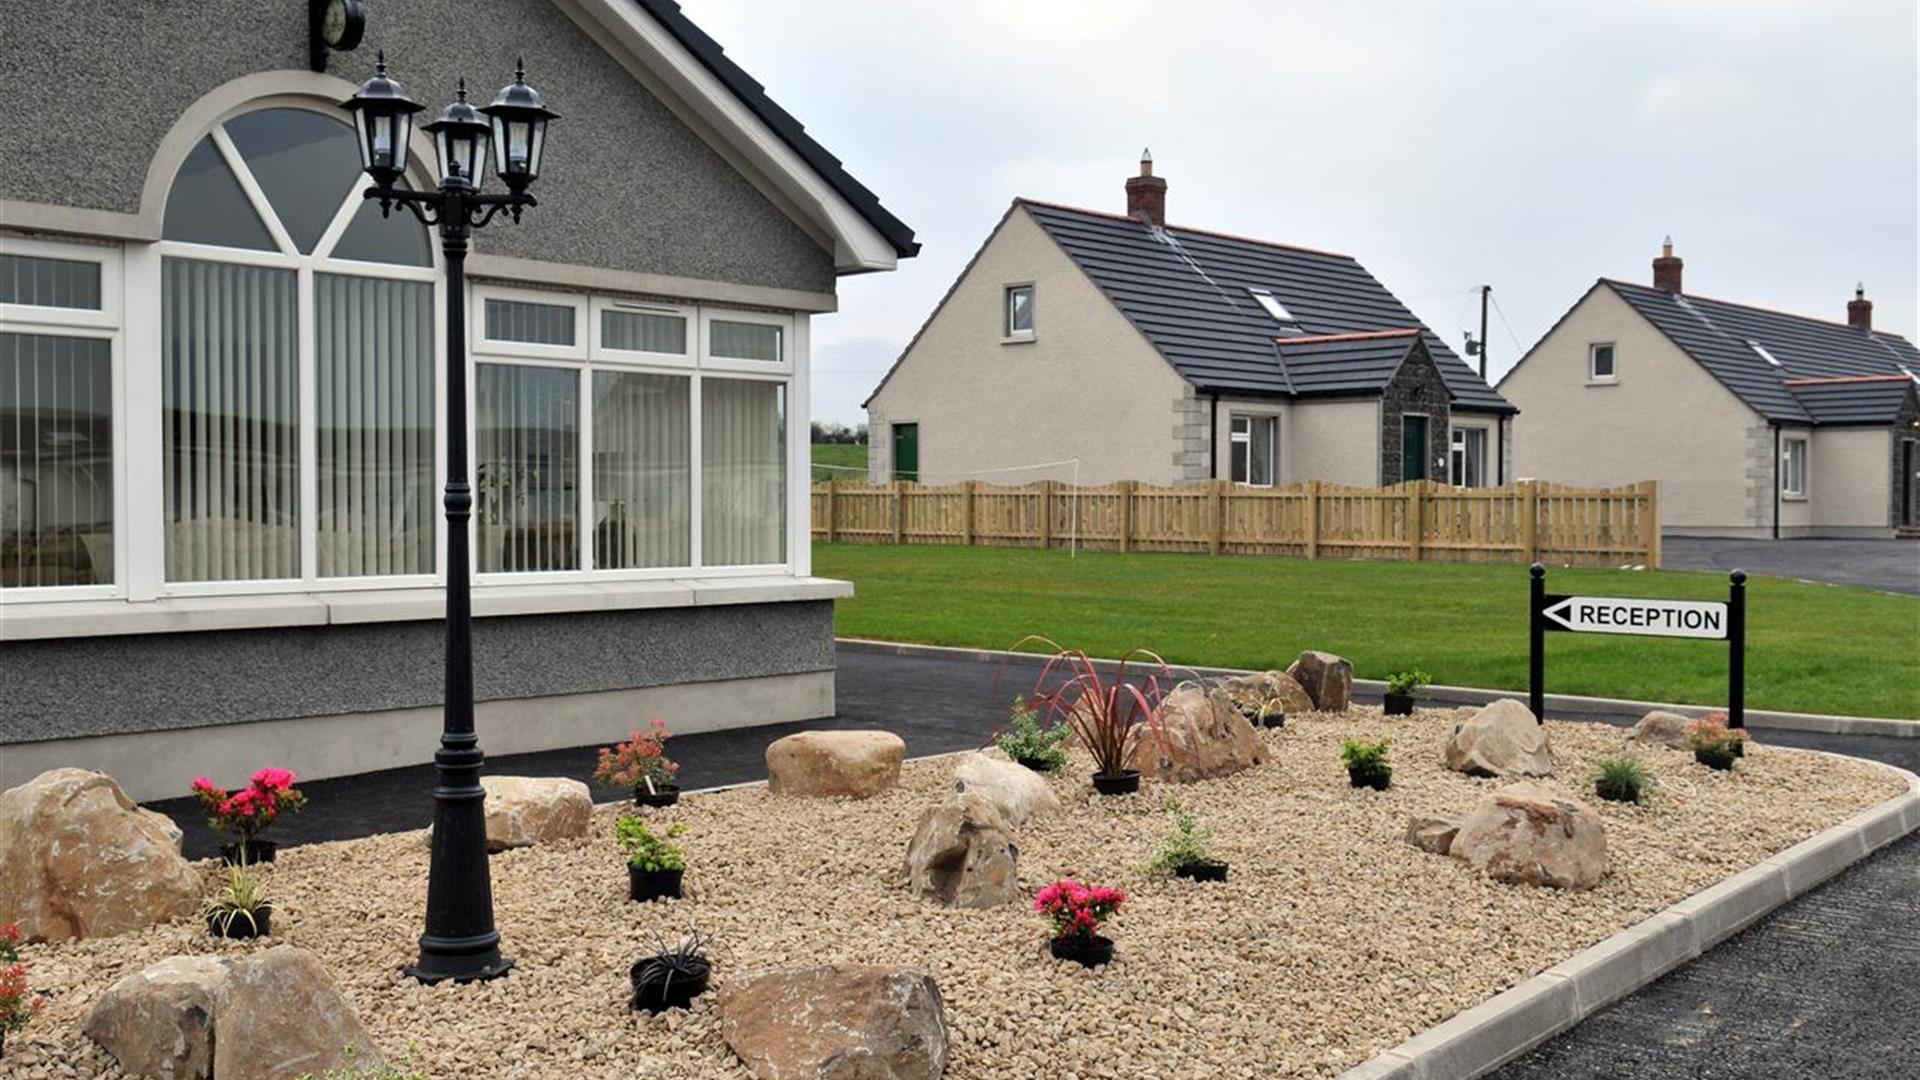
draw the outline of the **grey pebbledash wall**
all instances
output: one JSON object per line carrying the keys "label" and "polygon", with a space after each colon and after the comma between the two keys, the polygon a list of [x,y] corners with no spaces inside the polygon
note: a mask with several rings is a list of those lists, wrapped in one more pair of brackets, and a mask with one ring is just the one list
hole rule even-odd
{"label": "grey pebbledash wall", "polygon": [[[542,204],[518,226],[493,228],[475,236],[474,251],[568,264],[827,293],[834,288],[833,257],[676,117],[550,0],[381,0],[369,6],[366,38],[356,51],[331,57],[329,72],[356,84],[371,74],[376,48],[385,48],[395,76],[434,113],[453,96],[456,78],[463,74],[482,103],[510,78],[515,57],[524,54],[530,79],[563,117],[553,127],[537,192]],[[9,131],[31,134],[33,153],[13,153],[0,177],[0,195],[7,199],[135,213],[154,150],[184,109],[211,90],[242,75],[271,70],[306,70],[306,0],[198,0],[187,2],[67,0],[24,15],[16,2],[0,18],[0,71],[7,72]]]}
{"label": "grey pebbledash wall", "polygon": [[1410,353],[1381,395],[1381,428],[1380,483],[1397,484],[1404,478],[1401,440],[1403,416],[1409,412],[1428,416],[1428,479],[1446,480],[1450,436],[1449,423],[1451,396],[1438,369],[1423,344]]}
{"label": "grey pebbledash wall", "polygon": [[[424,621],[10,642],[0,649],[0,745],[89,736],[183,729],[263,720],[363,713],[438,705],[442,696],[442,623]],[[479,702],[827,671],[834,669],[831,601],[796,602],[481,618],[474,622],[475,692]]]}

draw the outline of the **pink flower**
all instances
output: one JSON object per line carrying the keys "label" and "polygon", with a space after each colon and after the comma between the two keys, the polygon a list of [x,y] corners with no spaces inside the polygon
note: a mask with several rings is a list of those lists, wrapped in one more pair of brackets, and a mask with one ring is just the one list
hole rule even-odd
{"label": "pink flower", "polygon": [[263,768],[254,774],[251,779],[255,786],[278,792],[290,790],[296,779],[295,774],[288,770],[277,768]]}

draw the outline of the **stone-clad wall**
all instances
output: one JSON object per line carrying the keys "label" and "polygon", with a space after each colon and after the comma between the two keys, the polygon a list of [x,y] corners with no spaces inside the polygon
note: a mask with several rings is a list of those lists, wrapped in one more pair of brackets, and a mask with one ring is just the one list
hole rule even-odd
{"label": "stone-clad wall", "polygon": [[1401,418],[1406,413],[1425,414],[1428,418],[1428,465],[1426,474],[1429,479],[1444,480],[1447,475],[1447,463],[1451,396],[1437,367],[1423,344],[1414,348],[1381,395],[1381,427],[1380,482],[1387,485],[1401,482],[1405,474],[1402,463]]}

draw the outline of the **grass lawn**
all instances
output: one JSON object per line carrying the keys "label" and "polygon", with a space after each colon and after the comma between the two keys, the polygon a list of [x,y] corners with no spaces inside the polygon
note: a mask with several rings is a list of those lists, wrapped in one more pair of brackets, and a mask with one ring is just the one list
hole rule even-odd
{"label": "grass lawn", "polygon": [[[812,483],[821,483],[831,479],[850,480],[863,480],[868,463],[866,445],[855,444],[811,443]],[[847,471],[856,468],[859,472]]]}
{"label": "grass lawn", "polygon": [[[1030,549],[816,544],[814,573],[855,582],[858,596],[837,603],[836,630],[842,636],[1001,649],[1028,633],[1043,634],[1096,656],[1116,656],[1135,645],[1152,648],[1174,663],[1263,669],[1284,666],[1304,647],[1328,650],[1350,658],[1362,678],[1420,666],[1444,684],[1525,690],[1527,683],[1527,575],[1524,567],[1293,560],[1185,555],[1044,551]],[[1920,599],[1756,577],[1748,586],[1748,706],[1761,709],[1920,719]],[[1710,705],[1725,704],[1727,655],[1724,643],[1552,632],[1547,638],[1547,691]],[[1552,569],[1549,592],[1724,600],[1727,579],[1715,573]]]}

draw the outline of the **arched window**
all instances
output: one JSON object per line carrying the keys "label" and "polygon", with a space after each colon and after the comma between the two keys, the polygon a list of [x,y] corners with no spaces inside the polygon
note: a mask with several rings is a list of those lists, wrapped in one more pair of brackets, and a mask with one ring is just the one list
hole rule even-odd
{"label": "arched window", "polygon": [[216,126],[184,159],[166,201],[161,244],[164,572],[170,583],[274,581],[431,575],[435,570],[436,386],[434,254],[427,231],[408,214],[382,218],[377,205],[366,201],[352,129],[333,115],[289,104],[241,113]]}

